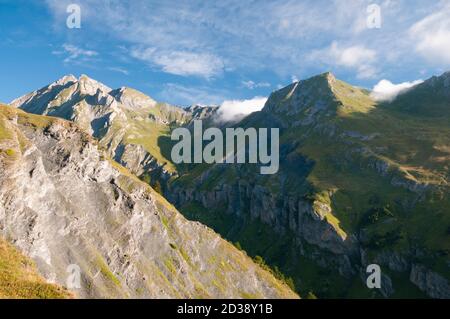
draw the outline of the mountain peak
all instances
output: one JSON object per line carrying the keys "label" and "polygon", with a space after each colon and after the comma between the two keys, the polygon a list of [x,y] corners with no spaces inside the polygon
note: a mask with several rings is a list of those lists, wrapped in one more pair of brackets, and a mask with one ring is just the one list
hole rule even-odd
{"label": "mountain peak", "polygon": [[337,79],[331,72],[325,72],[297,82],[295,82],[286,87],[272,93],[262,111],[278,114],[283,118],[283,122],[298,125],[307,125],[320,122],[326,118],[331,118],[335,116],[339,116],[345,113],[360,112],[366,112],[373,107],[373,102],[369,96],[361,89],[353,86]]}
{"label": "mountain peak", "polygon": [[79,88],[82,94],[91,95],[95,95],[99,90],[104,94],[108,93],[113,90],[112,89],[100,82],[91,78],[84,74],[82,74],[79,78],[78,80]]}
{"label": "mountain peak", "polygon": [[120,102],[124,105],[131,108],[153,107],[158,103],[150,97],[138,90],[128,87],[124,86],[118,89],[114,90],[113,89],[110,93],[116,100]]}
{"label": "mountain peak", "polygon": [[53,84],[64,85],[71,82],[76,82],[78,81],[76,77],[72,74],[67,74],[69,75],[65,75],[61,78],[54,82],[53,83]]}

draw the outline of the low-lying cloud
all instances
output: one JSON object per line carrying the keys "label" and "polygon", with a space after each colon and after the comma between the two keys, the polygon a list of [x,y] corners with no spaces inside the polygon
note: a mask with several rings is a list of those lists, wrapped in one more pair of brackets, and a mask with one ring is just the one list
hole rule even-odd
{"label": "low-lying cloud", "polygon": [[235,122],[240,120],[246,116],[254,112],[259,111],[263,108],[267,100],[267,97],[258,97],[258,96],[251,99],[241,100],[227,100],[222,103],[218,109],[217,114],[216,121],[221,122]]}
{"label": "low-lying cloud", "polygon": [[371,97],[377,101],[382,102],[390,102],[394,100],[398,95],[406,91],[412,87],[419,84],[423,82],[423,80],[418,80],[411,82],[405,82],[398,84],[394,84],[388,80],[384,79],[375,85],[371,93]]}

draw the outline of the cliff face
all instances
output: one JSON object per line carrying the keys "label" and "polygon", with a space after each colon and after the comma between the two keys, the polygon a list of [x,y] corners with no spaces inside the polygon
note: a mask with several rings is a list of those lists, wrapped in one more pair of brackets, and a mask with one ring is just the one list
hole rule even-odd
{"label": "cliff face", "polygon": [[350,277],[356,273],[356,268],[351,265],[349,257],[358,253],[358,247],[356,238],[349,237],[336,225],[327,221],[327,215],[331,213],[331,208],[325,204],[312,202],[295,196],[282,196],[270,193],[265,187],[251,185],[245,181],[240,181],[234,184],[223,184],[211,190],[198,190],[198,188],[172,187],[167,193],[168,198],[178,207],[182,207],[192,202],[197,202],[210,211],[218,210],[219,206],[228,215],[230,219],[248,216],[254,221],[259,221],[270,226],[277,234],[291,233],[299,245],[295,248],[301,251],[301,242],[312,245],[329,254],[323,254],[317,259],[317,250],[307,256],[317,260],[321,266],[336,269],[339,274],[346,277]]}
{"label": "cliff face", "polygon": [[296,296],[288,287],[278,281],[269,273],[253,263],[250,258],[201,224],[187,221],[167,202],[149,187],[106,156],[98,147],[96,142],[72,123],[57,119],[33,115],[5,106],[0,106],[0,165],[2,173],[0,177],[0,234],[36,262],[39,271],[47,280],[66,286],[73,269],[80,269],[80,286],[71,288],[77,297],[108,297],[183,298],[206,297],[226,298],[233,297],[290,298]]}

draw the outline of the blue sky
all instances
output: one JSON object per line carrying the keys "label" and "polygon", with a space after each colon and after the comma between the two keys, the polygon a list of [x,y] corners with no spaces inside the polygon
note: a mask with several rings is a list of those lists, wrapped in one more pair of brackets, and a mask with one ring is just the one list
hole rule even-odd
{"label": "blue sky", "polygon": [[[66,74],[85,74],[114,88],[124,86],[136,88],[158,100],[180,105],[188,105],[193,103],[219,104],[226,100],[242,100],[268,96],[271,92],[296,80],[330,70],[339,78],[355,85],[371,88],[384,79],[397,83],[424,79],[450,69],[450,1],[373,0],[325,1],[242,1],[229,0],[215,1],[152,1],[50,0],[46,1],[0,0],[0,101],[6,102],[52,82]],[[66,24],[67,6],[73,2],[81,7],[81,29],[69,29]],[[369,28],[366,21],[372,13],[369,4],[377,4],[381,10],[381,28]]]}

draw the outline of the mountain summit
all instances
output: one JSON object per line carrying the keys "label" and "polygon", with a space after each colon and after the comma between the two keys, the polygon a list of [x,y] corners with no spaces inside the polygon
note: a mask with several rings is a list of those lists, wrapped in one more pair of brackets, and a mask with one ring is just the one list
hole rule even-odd
{"label": "mountain summit", "polygon": [[57,117],[73,121],[87,132],[100,140],[100,144],[109,151],[109,155],[139,175],[148,167],[161,167],[163,172],[174,173],[174,167],[159,150],[160,137],[167,135],[171,124],[181,125],[189,120],[191,115],[183,109],[163,103],[159,103],[143,93],[133,89],[124,87],[117,89],[113,89],[82,74],[78,79],[72,75],[67,75],[45,87],[12,101],[11,105],[31,113]]}
{"label": "mountain summit", "polygon": [[283,123],[292,126],[302,126],[327,122],[337,116],[342,116],[354,112],[367,112],[373,107],[374,103],[371,99],[367,91],[352,86],[342,81],[336,79],[332,73],[328,72],[301,81],[295,82],[288,86],[271,94],[265,106],[262,111],[269,114],[275,114],[281,117]]}

